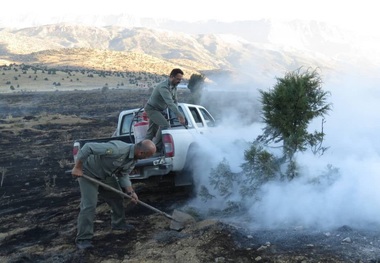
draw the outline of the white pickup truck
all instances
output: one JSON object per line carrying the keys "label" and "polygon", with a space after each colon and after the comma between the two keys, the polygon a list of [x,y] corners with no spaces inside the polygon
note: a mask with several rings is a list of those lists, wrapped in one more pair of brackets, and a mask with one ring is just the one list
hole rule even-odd
{"label": "white pickup truck", "polygon": [[[164,145],[165,151],[164,155],[152,157],[147,159],[139,160],[136,164],[134,171],[130,174],[130,178],[134,180],[151,178],[160,181],[169,181],[174,182],[176,186],[192,184],[192,178],[193,158],[196,158],[199,147],[197,140],[198,136],[210,132],[215,125],[215,121],[212,116],[203,106],[183,103],[178,104],[179,109],[185,117],[187,123],[185,126],[180,124],[174,113],[169,110],[163,112],[170,124],[170,128],[162,131],[162,138]],[[74,160],[80,148],[87,142],[105,142],[111,140],[121,140],[128,143],[135,143],[143,138],[141,131],[147,128],[147,122],[143,113],[143,108],[139,109],[134,109],[122,111],[119,115],[117,127],[112,137],[93,139],[83,139],[75,141],[73,150]]]}

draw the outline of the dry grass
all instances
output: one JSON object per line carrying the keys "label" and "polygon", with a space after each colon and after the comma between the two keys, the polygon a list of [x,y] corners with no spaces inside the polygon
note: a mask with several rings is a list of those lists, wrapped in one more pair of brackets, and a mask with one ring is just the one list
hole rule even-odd
{"label": "dry grass", "polygon": [[172,68],[180,67],[187,72],[189,76],[195,73],[199,74],[197,69],[212,70],[216,68],[205,66],[203,63],[189,60],[179,59],[167,61],[163,60],[141,52],[125,52],[105,50],[101,50],[82,48],[71,48],[73,49],[55,50],[51,50],[40,52],[36,57],[39,63],[41,63],[50,67],[65,67],[69,64],[71,67],[84,68],[105,71],[117,71],[121,72],[125,71],[132,72],[142,72],[165,75],[169,73]]}
{"label": "dry grass", "polygon": [[125,88],[148,87],[153,86],[156,82],[150,78],[138,80],[138,74],[130,77],[120,75],[116,73],[104,74],[98,74],[91,71],[66,71],[56,70],[52,75],[52,71],[40,69],[38,70],[34,70],[30,68],[26,70],[22,70],[20,66],[13,66],[11,67],[0,67],[0,93],[5,92],[18,92],[41,91],[64,91],[88,89],[99,89],[106,87],[110,89],[117,88],[121,89]]}

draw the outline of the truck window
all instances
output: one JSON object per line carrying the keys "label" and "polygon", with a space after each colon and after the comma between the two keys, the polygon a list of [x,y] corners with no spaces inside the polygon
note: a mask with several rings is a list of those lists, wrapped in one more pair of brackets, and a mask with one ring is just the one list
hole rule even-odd
{"label": "truck window", "polygon": [[[171,127],[182,126],[182,125],[179,121],[174,113],[175,112],[172,112],[169,108],[168,110],[170,122],[170,125]],[[185,115],[181,106],[178,106],[179,110],[183,115],[184,117]]]}
{"label": "truck window", "polygon": [[202,120],[202,119],[197,109],[198,108],[193,107],[189,107],[190,113],[191,111],[192,116],[194,119],[195,123],[197,126],[198,127],[202,127],[204,126]]}
{"label": "truck window", "polygon": [[130,127],[133,118],[133,114],[126,114],[128,115],[124,115],[122,121],[121,127],[121,131],[120,135],[122,135],[129,134],[130,132],[131,125]]}
{"label": "truck window", "polygon": [[208,127],[214,127],[215,125],[215,121],[212,117],[205,109],[201,108],[200,107],[200,112]]}

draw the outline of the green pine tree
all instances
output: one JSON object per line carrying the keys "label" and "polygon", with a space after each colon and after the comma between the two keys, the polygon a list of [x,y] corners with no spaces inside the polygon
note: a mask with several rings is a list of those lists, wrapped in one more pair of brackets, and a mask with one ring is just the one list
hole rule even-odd
{"label": "green pine tree", "polygon": [[[302,152],[310,147],[314,153],[318,153],[322,154],[328,148],[322,147],[324,134],[323,129],[324,117],[331,108],[331,104],[327,103],[327,98],[329,92],[322,90],[322,81],[319,74],[316,70],[312,71],[308,70],[301,72],[299,70],[285,74],[285,78],[277,78],[277,82],[272,90],[266,91],[260,89],[264,124],[265,122],[264,133],[257,139],[265,144],[276,143],[282,143],[283,151],[283,155],[282,162],[289,161],[288,173],[291,177],[295,175],[296,165],[293,160],[294,154],[298,151]],[[308,127],[311,121],[318,117],[322,117],[322,123],[321,131],[315,131],[309,134]]]}

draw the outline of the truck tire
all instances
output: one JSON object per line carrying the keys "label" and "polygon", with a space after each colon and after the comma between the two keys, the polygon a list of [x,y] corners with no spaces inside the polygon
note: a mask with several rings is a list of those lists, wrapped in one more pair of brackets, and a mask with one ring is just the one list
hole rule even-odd
{"label": "truck tire", "polygon": [[193,186],[194,184],[194,174],[196,170],[196,160],[200,160],[198,158],[199,149],[200,148],[195,145],[191,145],[189,148],[186,159],[185,165],[182,171],[176,174],[175,181],[175,186]]}

